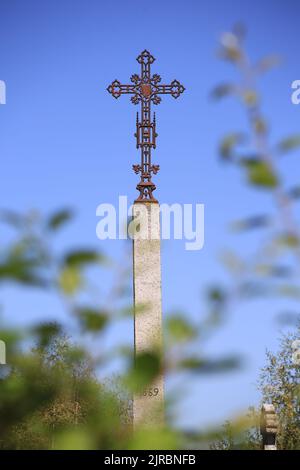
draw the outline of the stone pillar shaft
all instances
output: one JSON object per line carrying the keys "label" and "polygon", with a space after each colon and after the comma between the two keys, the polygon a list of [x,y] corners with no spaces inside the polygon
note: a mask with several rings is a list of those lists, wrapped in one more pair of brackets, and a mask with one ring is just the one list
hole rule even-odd
{"label": "stone pillar shaft", "polygon": [[[160,212],[158,203],[141,202],[133,204],[133,221],[135,229],[133,240],[133,280],[135,313],[134,318],[134,346],[136,355],[146,352],[162,353],[162,321],[161,288],[160,227]],[[151,384],[140,394],[134,396],[133,405],[133,415],[134,425],[151,426],[163,425],[164,419],[164,386],[163,375],[159,374],[155,382]]]}

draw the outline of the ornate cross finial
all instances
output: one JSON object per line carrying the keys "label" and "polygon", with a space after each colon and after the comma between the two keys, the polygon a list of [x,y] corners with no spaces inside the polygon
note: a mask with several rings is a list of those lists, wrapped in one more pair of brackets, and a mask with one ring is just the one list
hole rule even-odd
{"label": "ornate cross finial", "polygon": [[131,77],[131,84],[123,85],[116,79],[107,89],[116,100],[123,94],[132,94],[131,100],[133,104],[137,104],[141,103],[141,121],[138,112],[136,120],[136,147],[141,149],[141,160],[140,164],[133,165],[133,169],[136,174],[140,174],[140,181],[136,187],[140,194],[135,202],[157,202],[153,195],[153,191],[157,188],[152,181],[152,174],[156,174],[159,170],[159,165],[153,165],[151,159],[151,150],[156,148],[156,125],[155,112],[151,118],[151,101],[155,106],[161,102],[160,94],[169,94],[176,100],[185,89],[177,80],[173,80],[169,85],[160,84],[162,78],[157,74],[151,75],[151,65],[156,59],[146,49],[136,58],[141,67],[141,75],[133,74]]}

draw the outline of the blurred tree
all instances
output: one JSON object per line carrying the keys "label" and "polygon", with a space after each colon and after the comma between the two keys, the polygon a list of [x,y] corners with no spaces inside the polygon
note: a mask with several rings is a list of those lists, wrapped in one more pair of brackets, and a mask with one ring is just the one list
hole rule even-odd
{"label": "blurred tree", "polygon": [[[277,435],[277,448],[280,450],[300,450],[300,370],[298,340],[300,333],[300,327],[299,325],[296,332],[283,335],[280,340],[279,350],[275,353],[268,351],[266,354],[267,364],[262,368],[258,384],[262,397],[261,403],[271,403],[274,405],[279,422],[279,431]],[[262,440],[259,429],[260,415],[260,409],[251,408],[248,415],[249,421],[246,420],[240,428],[236,423],[228,421],[223,425],[223,431],[217,440],[212,444],[211,448],[217,450],[252,449],[262,449]]]}
{"label": "blurred tree", "polygon": [[259,421],[260,417],[258,412],[251,406],[244,420],[240,420],[236,422],[226,421],[218,438],[210,446],[211,450],[262,450],[262,441],[259,426]]}
{"label": "blurred tree", "polygon": [[[40,345],[27,356],[27,360],[36,365],[43,372],[39,377],[39,388],[46,390],[55,390],[55,394],[44,403],[37,402],[34,410],[26,414],[8,429],[2,436],[0,443],[0,449],[52,449],[56,447],[56,436],[66,429],[86,424],[91,417],[99,414],[98,406],[102,399],[106,404],[110,395],[115,399],[120,420],[118,426],[129,425],[131,420],[130,411],[130,401],[106,385],[99,383],[94,374],[94,363],[87,353],[74,347],[64,334],[59,333],[51,338],[46,347]],[[15,380],[24,378],[23,370],[16,364],[4,378],[8,392],[12,390]],[[3,408],[7,405],[10,398],[8,394],[2,393]],[[94,396],[92,400],[89,390],[93,391]],[[14,405],[19,405],[17,401]],[[24,383],[25,387],[29,385]]]}
{"label": "blurred tree", "polygon": [[292,450],[300,450],[300,372],[299,347],[294,347],[299,339],[300,335],[300,325],[295,333],[290,333],[282,336],[280,342],[280,346],[277,353],[267,352],[267,365],[262,369],[259,381],[259,388],[262,394],[263,402],[273,404],[277,413],[279,420],[279,430],[277,442],[279,449]]}

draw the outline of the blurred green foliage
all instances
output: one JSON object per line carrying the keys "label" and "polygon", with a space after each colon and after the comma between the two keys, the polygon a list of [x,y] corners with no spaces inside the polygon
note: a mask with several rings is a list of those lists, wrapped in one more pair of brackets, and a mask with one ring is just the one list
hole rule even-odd
{"label": "blurred green foliage", "polygon": [[[257,248],[247,259],[244,254],[226,250],[221,259],[233,280],[233,285],[222,289],[226,292],[227,306],[239,300],[267,299],[299,300],[299,291],[300,231],[296,204],[300,194],[298,185],[291,188],[283,174],[283,156],[300,148],[300,134],[292,134],[273,144],[271,140],[270,126],[262,111],[262,99],[258,90],[260,76],[281,62],[277,57],[271,56],[264,58],[258,62],[252,62],[245,47],[245,28],[239,25],[221,36],[220,57],[234,66],[238,74],[238,80],[234,83],[222,83],[216,86],[212,93],[212,97],[217,100],[227,97],[234,97],[242,104],[248,123],[248,131],[235,130],[223,137],[218,150],[222,161],[235,166],[246,173],[246,180],[251,189],[261,191],[261,197],[268,196],[268,203],[272,199],[274,207],[272,213],[247,214],[243,219],[231,223],[231,228],[237,233],[242,234],[249,231],[257,231]],[[292,361],[292,341],[300,338],[300,327],[295,333],[283,337],[278,354],[267,353],[267,364],[262,370],[259,383],[263,403],[273,403],[278,414],[280,425],[278,444],[279,449],[299,449],[300,409],[299,393],[300,381],[300,365]],[[246,418],[251,418],[249,422],[245,421],[240,429],[236,422],[225,422],[222,433],[211,447],[215,449],[261,449],[261,438],[259,434],[259,410],[251,409]],[[275,312],[282,323],[288,321],[294,325],[300,322],[297,307],[294,312],[289,310],[287,315],[283,312]]]}
{"label": "blurred green foliage", "polygon": [[[227,249],[220,258],[233,281],[231,286],[222,287],[227,299],[226,308],[238,300],[261,298],[300,298],[297,284],[299,280],[300,242],[300,234],[297,203],[300,195],[298,184],[290,187],[286,177],[284,177],[283,156],[300,148],[300,134],[292,134],[283,138],[274,144],[271,140],[271,125],[267,121],[262,110],[262,98],[259,92],[259,80],[263,74],[279,64],[279,58],[272,55],[255,62],[250,59],[245,46],[246,32],[244,26],[238,25],[230,31],[222,34],[220,43],[219,56],[229,62],[236,70],[238,79],[234,82],[225,82],[217,85],[212,92],[213,99],[218,100],[228,97],[237,99],[244,109],[249,129],[236,129],[224,136],[219,146],[219,152],[221,160],[239,169],[252,191],[259,191],[262,199],[261,208],[273,201],[273,209],[268,211],[259,209],[258,213],[246,213],[244,217],[230,223],[231,229],[236,233],[241,235],[249,231],[256,232],[257,245],[247,257],[242,253]],[[297,309],[294,313],[294,321],[300,318]],[[282,312],[276,312],[279,318],[283,319]],[[293,317],[290,311],[289,318]]]}
{"label": "blurred green foliage", "polygon": [[[170,420],[161,429],[145,429],[141,426],[132,431],[132,397],[134,393],[141,393],[155,381],[158,374],[182,372],[197,374],[205,374],[231,370],[239,365],[238,358],[208,358],[198,351],[199,337],[203,343],[204,335],[218,324],[215,320],[216,311],[221,308],[224,300],[221,292],[215,287],[208,295],[208,316],[202,324],[192,324],[184,314],[175,313],[167,318],[165,326],[165,353],[163,358],[159,351],[150,351],[134,356],[133,349],[121,348],[92,358],[85,347],[76,345],[72,340],[66,337],[62,325],[55,323],[38,323],[22,331],[1,325],[0,337],[7,345],[7,365],[0,368],[0,448],[5,449],[174,449],[187,445],[185,435],[174,429]],[[2,223],[8,224],[14,229],[14,235],[6,247],[3,246],[0,256],[0,285],[8,282],[32,288],[42,288],[59,298],[76,324],[81,337],[93,335],[101,340],[111,325],[133,314],[133,308],[117,300],[127,288],[119,284],[112,287],[113,293],[95,305],[94,289],[89,289],[89,268],[112,269],[113,263],[109,263],[103,253],[86,247],[70,248],[58,254],[54,248],[55,236],[73,219],[73,212],[65,209],[44,218],[36,212],[23,215],[8,211],[2,212]],[[116,382],[99,381],[99,369],[118,357],[125,361],[124,373]],[[137,315],[148,306],[141,306],[136,311]],[[121,283],[129,281],[126,275]],[[89,301],[89,291],[92,295]]]}

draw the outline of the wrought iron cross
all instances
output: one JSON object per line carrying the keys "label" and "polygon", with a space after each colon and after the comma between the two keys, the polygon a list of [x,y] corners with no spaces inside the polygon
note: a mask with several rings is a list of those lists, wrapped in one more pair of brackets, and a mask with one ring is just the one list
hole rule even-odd
{"label": "wrought iron cross", "polygon": [[140,164],[133,165],[133,169],[136,174],[140,174],[140,181],[136,187],[140,194],[135,202],[157,202],[153,195],[153,191],[157,188],[152,181],[152,174],[156,174],[159,170],[159,165],[153,165],[151,159],[151,150],[156,148],[156,123],[155,112],[151,117],[151,101],[154,105],[158,105],[161,101],[160,94],[169,94],[176,100],[185,89],[178,80],[173,80],[169,85],[161,84],[161,77],[157,74],[151,75],[151,65],[156,59],[145,49],[136,59],[141,66],[141,75],[133,74],[131,77],[131,84],[123,85],[116,79],[107,89],[116,100],[123,94],[132,94],[131,100],[133,104],[141,103],[141,120],[139,120],[139,113],[137,113],[136,122],[136,147],[141,149],[141,160]]}

